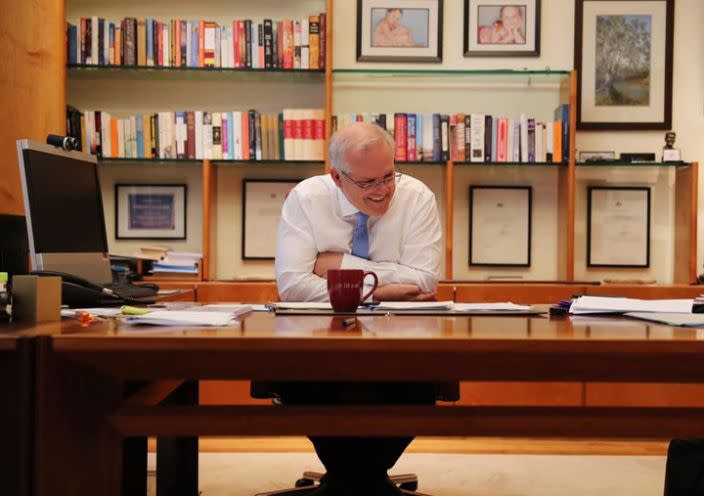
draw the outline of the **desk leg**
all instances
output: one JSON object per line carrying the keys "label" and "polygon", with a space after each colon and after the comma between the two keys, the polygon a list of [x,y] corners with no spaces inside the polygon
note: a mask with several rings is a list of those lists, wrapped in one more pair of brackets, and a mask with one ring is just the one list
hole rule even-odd
{"label": "desk leg", "polygon": [[33,389],[32,376],[33,354],[33,340],[26,338],[18,339],[16,349],[0,353],[0,424],[0,493],[21,496],[29,496],[31,492],[32,425],[33,407]]}
{"label": "desk leg", "polygon": [[[122,492],[123,496],[147,496],[147,457],[148,445],[146,437],[130,437],[123,440],[123,479]],[[139,382],[128,382],[125,386],[125,397],[129,396],[142,387],[143,383]]]}
{"label": "desk leg", "polygon": [[122,496],[122,439],[109,423],[108,416],[118,408],[124,393],[122,381],[101,374],[89,368],[85,368],[64,358],[53,352],[51,337],[43,336],[36,339],[35,390],[35,448],[33,482],[34,496],[68,496],[83,495]]}
{"label": "desk leg", "polygon": [[[185,437],[171,438],[159,437],[157,441],[157,496],[198,496],[198,437]],[[170,405],[198,405],[198,381],[186,381],[177,389],[161,404]]]}

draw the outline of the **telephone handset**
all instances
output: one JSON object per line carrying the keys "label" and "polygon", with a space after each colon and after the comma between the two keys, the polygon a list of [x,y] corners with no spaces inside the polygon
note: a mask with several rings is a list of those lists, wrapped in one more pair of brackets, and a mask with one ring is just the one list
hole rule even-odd
{"label": "telephone handset", "polygon": [[75,275],[52,271],[42,271],[32,271],[31,275],[46,276],[57,276],[62,278],[62,303],[74,307],[86,307],[120,305],[126,303],[131,303],[130,298],[124,298],[119,296],[109,289],[102,287]]}

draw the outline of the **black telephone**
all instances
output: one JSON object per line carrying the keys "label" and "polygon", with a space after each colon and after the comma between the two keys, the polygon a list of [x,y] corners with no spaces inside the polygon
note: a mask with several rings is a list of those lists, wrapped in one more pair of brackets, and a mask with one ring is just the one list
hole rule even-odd
{"label": "black telephone", "polygon": [[62,278],[62,303],[71,307],[79,307],[112,306],[126,304],[153,303],[153,301],[147,301],[143,299],[136,300],[136,299],[119,295],[110,289],[95,284],[80,277],[70,274],[53,271],[42,271],[32,271],[31,275],[46,276],[57,276]]}

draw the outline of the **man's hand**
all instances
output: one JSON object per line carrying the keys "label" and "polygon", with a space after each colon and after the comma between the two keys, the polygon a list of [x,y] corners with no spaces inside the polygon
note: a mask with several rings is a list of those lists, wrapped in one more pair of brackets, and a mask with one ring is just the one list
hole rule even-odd
{"label": "man's hand", "polygon": [[407,284],[391,284],[379,287],[375,291],[373,295],[374,300],[383,301],[434,301],[436,298],[436,292],[423,293],[417,285]]}
{"label": "man's hand", "polygon": [[314,268],[314,273],[320,277],[327,278],[327,272],[331,269],[339,269],[343,259],[343,253],[339,252],[324,252],[318,254]]}

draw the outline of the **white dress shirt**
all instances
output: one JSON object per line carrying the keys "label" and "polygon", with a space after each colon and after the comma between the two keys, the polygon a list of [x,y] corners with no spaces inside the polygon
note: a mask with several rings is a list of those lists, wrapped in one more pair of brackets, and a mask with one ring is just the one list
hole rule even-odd
{"label": "white dress shirt", "polygon": [[[434,291],[438,281],[441,251],[441,227],[434,194],[420,181],[404,174],[397,182],[395,192],[387,212],[381,217],[370,216],[368,222],[369,244],[369,260],[350,255],[357,210],[346,198],[328,174],[305,179],[291,191],[284,204],[277,237],[275,267],[279,294],[282,301],[328,301],[327,281],[313,272],[318,254],[325,252],[344,252],[341,268],[359,269],[376,272],[380,286],[391,284],[416,284],[424,292]],[[364,281],[369,285],[371,276]]]}

